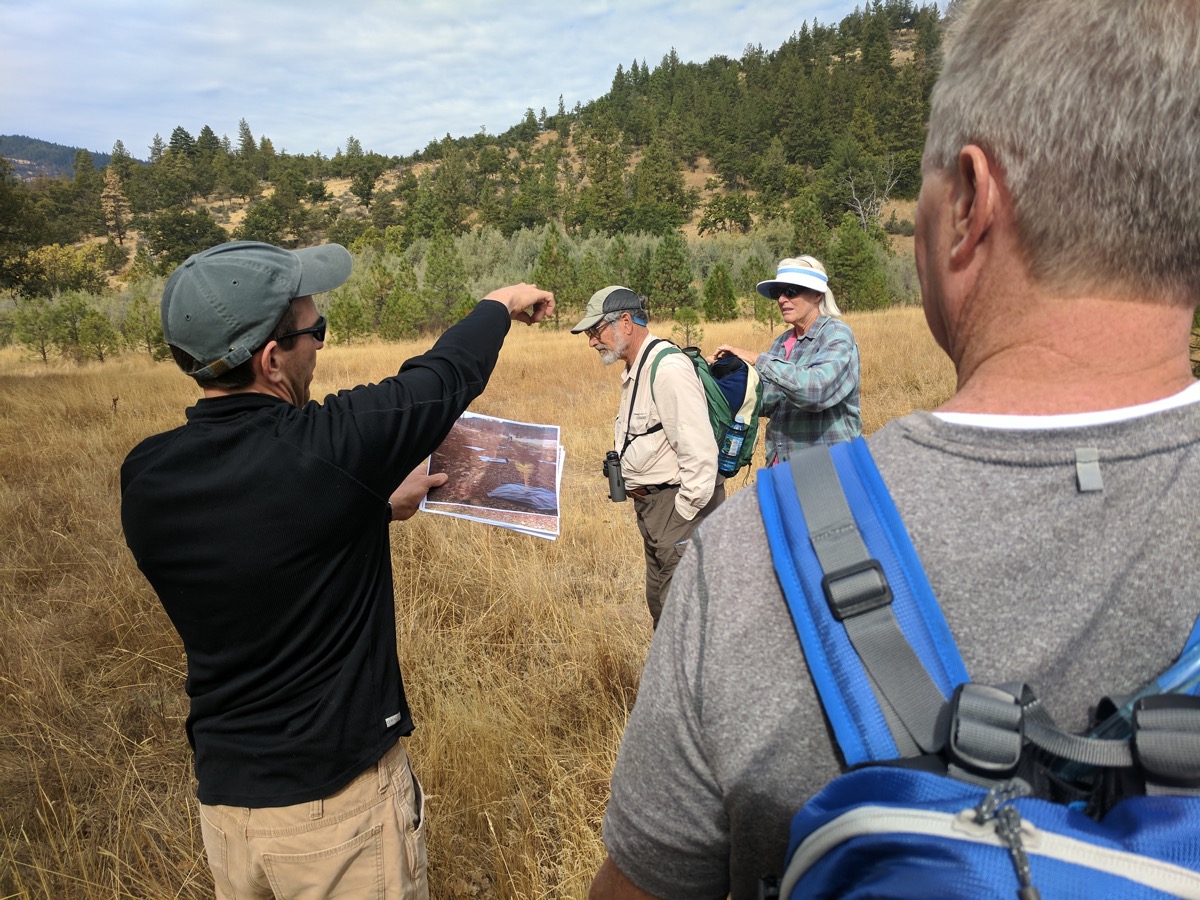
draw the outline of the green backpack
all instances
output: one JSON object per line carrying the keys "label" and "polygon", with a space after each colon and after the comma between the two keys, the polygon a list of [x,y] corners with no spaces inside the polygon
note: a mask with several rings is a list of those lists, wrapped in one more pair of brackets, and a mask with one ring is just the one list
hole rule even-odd
{"label": "green backpack", "polygon": [[736,356],[726,356],[710,366],[698,347],[681,348],[663,339],[658,339],[670,346],[658,352],[651,366],[650,381],[652,395],[655,374],[659,363],[664,356],[678,352],[684,353],[693,364],[705,393],[710,422],[719,448],[728,428],[739,416],[747,429],[737,460],[735,474],[751,463],[757,437],[759,416],[762,404],[762,385],[755,369]]}

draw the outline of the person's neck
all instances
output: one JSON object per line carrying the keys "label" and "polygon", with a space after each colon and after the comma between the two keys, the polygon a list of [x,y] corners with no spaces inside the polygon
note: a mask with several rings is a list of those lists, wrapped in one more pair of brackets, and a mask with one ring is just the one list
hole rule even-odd
{"label": "person's neck", "polygon": [[816,321],[820,314],[819,307],[814,307],[806,314],[802,320],[798,322],[792,327],[796,338],[803,337]]}
{"label": "person's neck", "polygon": [[639,354],[649,335],[648,329],[642,326],[635,326],[634,334],[631,337],[624,357],[626,373],[631,371],[635,362],[638,358]]}
{"label": "person's neck", "polygon": [[1192,311],[1184,306],[1158,302],[1104,298],[1071,298],[1030,296],[1011,306],[1007,320],[977,324],[975,334],[960,342],[964,350],[955,359],[959,388],[939,411],[1027,415],[1049,415],[1115,409],[1142,404],[1174,395],[1195,382],[1188,357]]}
{"label": "person's neck", "polygon": [[296,405],[294,399],[281,389],[274,389],[269,385],[264,385],[257,382],[241,389],[230,390],[219,388],[204,388],[203,394],[204,398],[213,398],[226,397],[249,394],[257,394],[276,397]]}

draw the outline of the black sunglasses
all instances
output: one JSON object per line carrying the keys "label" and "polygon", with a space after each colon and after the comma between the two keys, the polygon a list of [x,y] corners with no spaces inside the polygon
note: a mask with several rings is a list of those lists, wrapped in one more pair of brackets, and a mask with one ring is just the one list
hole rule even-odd
{"label": "black sunglasses", "polygon": [[800,287],[787,286],[785,287],[772,287],[770,291],[771,299],[777,300],[781,297],[786,297],[792,299],[805,293],[805,289]]}
{"label": "black sunglasses", "polygon": [[286,333],[277,337],[277,341],[308,334],[313,335],[316,340],[323,343],[326,335],[327,321],[324,316],[320,316],[314,325]]}

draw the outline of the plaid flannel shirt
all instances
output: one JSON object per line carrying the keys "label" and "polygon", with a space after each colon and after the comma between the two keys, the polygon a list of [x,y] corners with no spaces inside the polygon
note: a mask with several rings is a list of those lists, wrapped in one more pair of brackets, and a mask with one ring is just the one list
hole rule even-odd
{"label": "plaid flannel shirt", "polygon": [[830,444],[852,440],[862,433],[860,406],[860,365],[858,348],[852,330],[842,321],[822,314],[805,334],[797,338],[790,354],[785,356],[784,345],[790,332],[782,333],[767,351],[759,355],[755,365],[763,385],[762,415],[770,418],[765,434],[767,465],[786,460],[794,451],[816,444]]}

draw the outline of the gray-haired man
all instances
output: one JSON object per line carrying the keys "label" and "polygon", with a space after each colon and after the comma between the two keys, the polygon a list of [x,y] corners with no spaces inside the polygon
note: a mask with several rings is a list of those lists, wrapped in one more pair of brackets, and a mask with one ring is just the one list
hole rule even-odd
{"label": "gray-haired man", "polygon": [[[1188,342],[1200,287],[1200,193],[1176,188],[1194,182],[1200,101],[1200,10],[1194,0],[976,0],[957,5],[932,103],[916,222],[916,260],[930,332],[956,366],[958,390],[939,410],[896,419],[870,436],[868,445],[906,526],[970,673],[979,683],[1027,682],[1058,725],[1082,732],[1099,697],[1131,691],[1163,672],[1184,645],[1196,619],[1200,584],[1194,553],[1200,544],[1200,388],[1189,367]],[[773,568],[755,492],[744,490],[706,523],[677,573],[674,597],[656,634],[617,760],[603,833],[609,855],[592,888],[592,899],[757,897],[760,876],[782,872],[792,813],[841,770],[804,656]]]}
{"label": "gray-haired man", "polygon": [[623,360],[621,401],[614,425],[614,446],[629,495],[633,496],[637,522],[645,547],[647,603],[656,628],[675,568],[695,528],[725,497],[723,481],[717,471],[717,449],[708,414],[707,401],[692,363],[684,354],[667,352],[674,346],[650,333],[643,301],[634,291],[620,286],[610,286],[597,291],[589,300],[583,319],[572,329],[572,333],[585,333],[606,366]]}

